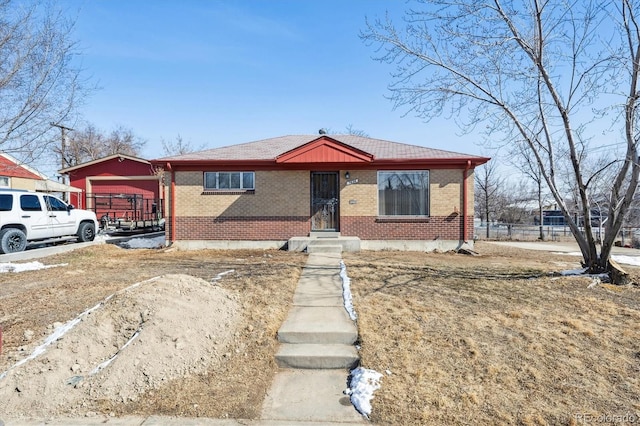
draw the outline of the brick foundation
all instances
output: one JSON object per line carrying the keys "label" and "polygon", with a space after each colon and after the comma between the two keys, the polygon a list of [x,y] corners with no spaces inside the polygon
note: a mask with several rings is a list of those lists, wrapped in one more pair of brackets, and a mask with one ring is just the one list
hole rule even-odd
{"label": "brick foundation", "polygon": [[[349,216],[340,218],[340,231],[342,236],[356,236],[363,240],[451,240],[456,241],[461,240],[463,229],[462,217],[457,214],[444,217],[433,216],[426,219],[385,219],[369,216]],[[467,220],[467,240],[473,240],[473,217],[469,216]]]}
{"label": "brick foundation", "polygon": [[176,240],[287,240],[294,236],[305,236],[309,234],[311,225],[309,217],[284,216],[262,217],[210,217],[193,216],[189,217],[176,217]]}

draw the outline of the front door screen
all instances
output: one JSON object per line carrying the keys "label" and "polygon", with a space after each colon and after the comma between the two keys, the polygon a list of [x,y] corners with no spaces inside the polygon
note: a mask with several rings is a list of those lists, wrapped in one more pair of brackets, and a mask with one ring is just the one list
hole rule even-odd
{"label": "front door screen", "polygon": [[311,214],[312,230],[315,231],[321,230],[334,231],[338,230],[339,207],[338,192],[338,172],[312,172],[311,179]]}

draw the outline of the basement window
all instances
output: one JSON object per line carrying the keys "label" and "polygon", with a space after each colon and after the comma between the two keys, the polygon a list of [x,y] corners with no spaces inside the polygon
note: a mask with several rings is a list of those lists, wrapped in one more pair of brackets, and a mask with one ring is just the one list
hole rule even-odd
{"label": "basement window", "polygon": [[429,170],[419,170],[417,171],[378,171],[378,194],[379,216],[383,217],[422,218],[428,217],[429,213]]}
{"label": "basement window", "polygon": [[230,191],[255,190],[255,172],[204,172],[204,191]]}

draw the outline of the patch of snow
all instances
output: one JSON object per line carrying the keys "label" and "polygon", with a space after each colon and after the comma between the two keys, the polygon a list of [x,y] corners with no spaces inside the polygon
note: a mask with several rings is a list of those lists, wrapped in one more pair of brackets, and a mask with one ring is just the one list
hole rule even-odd
{"label": "patch of snow", "polygon": [[351,281],[347,274],[346,269],[345,263],[341,260],[340,265],[340,276],[342,281],[343,291],[343,299],[345,308],[349,315],[352,320],[355,321],[357,320],[357,316],[354,308],[350,286]]}
{"label": "patch of snow", "polygon": [[351,371],[351,379],[349,385],[350,387],[344,391],[345,394],[350,395],[350,399],[356,410],[366,417],[368,418],[372,410],[371,403],[375,391],[380,388],[380,379],[384,376],[381,374],[374,370],[359,367]]}
{"label": "patch of snow", "polygon": [[588,289],[592,289],[602,283],[601,282],[600,278],[596,277],[594,278],[593,278],[591,283],[587,286]]}
{"label": "patch of snow", "polygon": [[227,270],[229,271],[225,271],[218,274],[213,278],[209,281],[213,283],[223,278],[226,275],[235,272],[235,270]]}
{"label": "patch of snow", "polygon": [[93,241],[95,242],[102,243],[106,243],[110,238],[107,234],[103,233],[97,233]]}
{"label": "patch of snow", "polygon": [[[617,255],[611,255],[611,259],[619,263],[634,266],[640,266],[640,256],[635,256],[621,255],[615,254]],[[567,255],[572,256],[582,256],[582,252],[554,252],[553,254]]]}
{"label": "patch of snow", "polygon": [[19,273],[17,272],[31,271],[52,268],[62,266],[67,266],[67,263],[63,264],[45,265],[37,261],[21,263],[0,263],[0,273],[5,273],[12,272]]}
{"label": "patch of snow", "polygon": [[580,269],[566,270],[562,271],[559,273],[563,276],[570,276],[581,275],[585,274],[588,269],[589,268],[578,268]]}
{"label": "patch of snow", "polygon": [[137,237],[121,243],[121,245],[127,248],[134,249],[157,248],[165,246],[166,242],[166,238],[164,234],[153,238]]}
{"label": "patch of snow", "polygon": [[616,255],[612,255],[611,258],[615,261],[619,263],[624,264],[635,266],[640,266],[640,257],[638,256]]}
{"label": "patch of snow", "polygon": [[580,252],[552,252],[552,254],[564,255],[575,256],[582,256],[582,253]]}
{"label": "patch of snow", "polygon": [[129,340],[110,358],[100,364],[90,372],[90,375],[93,375],[99,372],[105,368],[115,360],[116,358],[120,353],[122,351],[135,339],[139,336],[141,330],[137,330]]}

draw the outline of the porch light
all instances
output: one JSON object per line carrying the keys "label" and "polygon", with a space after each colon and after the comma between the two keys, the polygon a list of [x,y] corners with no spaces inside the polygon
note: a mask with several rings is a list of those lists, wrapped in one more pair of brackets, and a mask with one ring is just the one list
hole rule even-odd
{"label": "porch light", "polygon": [[345,178],[348,179],[350,178],[350,174],[349,171],[346,171],[345,174]]}

